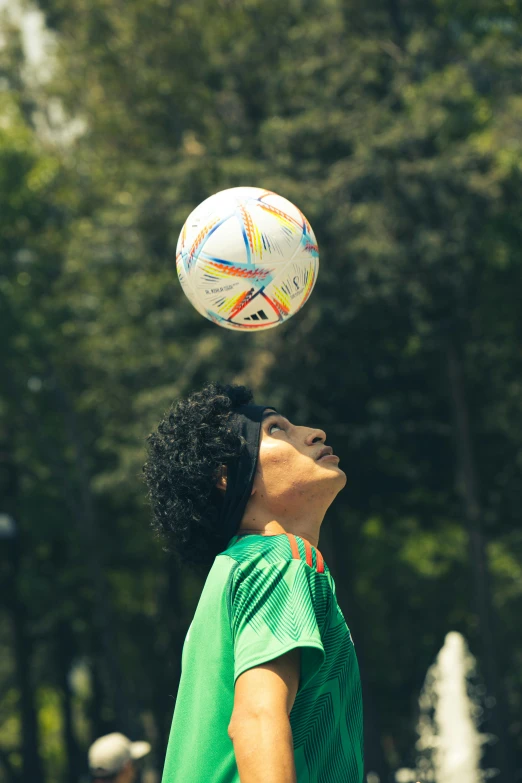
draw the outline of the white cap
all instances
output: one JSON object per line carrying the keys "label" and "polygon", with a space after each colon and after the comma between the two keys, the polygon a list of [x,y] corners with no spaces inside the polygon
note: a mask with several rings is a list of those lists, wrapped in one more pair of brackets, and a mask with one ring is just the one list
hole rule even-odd
{"label": "white cap", "polygon": [[92,775],[102,778],[111,776],[119,772],[128,760],[141,758],[150,752],[151,748],[150,744],[144,741],[132,742],[121,733],[112,733],[98,738],[91,746],[88,752],[89,769]]}

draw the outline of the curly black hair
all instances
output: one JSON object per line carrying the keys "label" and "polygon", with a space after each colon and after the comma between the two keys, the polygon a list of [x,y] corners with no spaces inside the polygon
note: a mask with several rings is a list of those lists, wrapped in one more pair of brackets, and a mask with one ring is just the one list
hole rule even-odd
{"label": "curly black hair", "polygon": [[149,455],[143,469],[153,513],[152,527],[163,541],[167,550],[176,552],[182,561],[197,568],[211,565],[216,555],[224,549],[227,543],[225,533],[220,529],[219,520],[223,499],[221,492],[216,487],[222,466],[239,454],[242,446],[240,436],[235,431],[230,420],[231,414],[237,407],[252,402],[252,392],[244,386],[210,383],[179,401],[168,410],[155,431],[147,437]]}

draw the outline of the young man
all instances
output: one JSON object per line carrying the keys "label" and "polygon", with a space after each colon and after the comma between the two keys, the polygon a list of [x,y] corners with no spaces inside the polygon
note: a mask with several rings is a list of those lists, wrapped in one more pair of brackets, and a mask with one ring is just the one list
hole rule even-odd
{"label": "young man", "polygon": [[156,527],[187,563],[212,565],[183,648],[182,671],[164,769],[163,783],[363,783],[362,703],[358,665],[351,635],[335,597],[335,584],[318,548],[320,528],[327,509],[347,480],[322,430],[293,424],[271,407],[252,405],[252,395],[245,387],[210,384],[171,409],[149,439],[149,458],[144,468]]}

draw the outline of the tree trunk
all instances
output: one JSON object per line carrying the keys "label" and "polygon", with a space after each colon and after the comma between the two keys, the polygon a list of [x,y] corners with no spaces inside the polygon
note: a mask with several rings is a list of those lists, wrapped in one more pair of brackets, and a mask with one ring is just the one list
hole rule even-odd
{"label": "tree trunk", "polygon": [[3,768],[6,776],[6,783],[22,783],[21,778],[18,773],[12,765],[10,761],[8,753],[0,748],[0,768]]}
{"label": "tree trunk", "polygon": [[400,0],[388,0],[388,9],[392,27],[395,32],[397,43],[401,49],[404,44],[405,30],[400,3]]}
{"label": "tree trunk", "polygon": [[[340,607],[352,607],[347,616],[347,624],[351,623],[350,616],[354,618],[355,624],[362,630],[365,626],[364,618],[355,600],[352,580],[349,575],[355,573],[347,553],[353,551],[353,541],[351,547],[340,521],[333,516],[331,524],[327,522],[321,532],[319,548],[335,578],[337,596]],[[388,780],[390,771],[384,755],[381,739],[380,720],[376,710],[370,673],[365,665],[364,654],[365,639],[362,632],[357,632],[356,648],[359,661],[363,699],[365,766],[366,773],[372,772],[378,775],[382,783]]]}
{"label": "tree trunk", "polygon": [[[44,773],[39,750],[39,737],[37,717],[36,697],[32,674],[32,666],[33,648],[28,627],[27,609],[20,596],[19,587],[21,552],[23,537],[18,529],[8,544],[11,554],[8,565],[7,584],[4,600],[10,618],[13,636],[16,676],[20,698],[20,712],[22,731],[22,780],[44,782]],[[5,511],[10,513],[16,522],[19,489],[19,476],[18,467],[13,458],[13,447],[14,433],[8,428],[3,451],[5,483],[2,494],[4,498]],[[5,757],[3,765],[7,767]]]}
{"label": "tree trunk", "polygon": [[106,723],[103,717],[104,694],[99,669],[100,656],[93,651],[90,669],[91,679],[91,696],[88,708],[88,713],[90,724],[91,742],[107,733],[111,730],[110,726]]}
{"label": "tree trunk", "polygon": [[462,362],[455,344],[449,338],[446,350],[447,367],[454,426],[456,457],[456,479],[457,489],[461,497],[468,530],[470,563],[473,582],[475,609],[478,617],[483,667],[488,695],[496,699],[492,713],[493,733],[499,738],[496,745],[497,765],[500,771],[499,783],[512,783],[514,775],[509,749],[507,730],[507,712],[502,683],[499,675],[495,642],[498,636],[495,632],[491,603],[489,571],[485,538],[482,529],[482,511],[479,493],[479,484],[473,449]]}
{"label": "tree trunk", "polygon": [[164,670],[155,676],[155,714],[158,737],[157,767],[162,769],[164,760],[181,673],[181,658],[184,640],[191,619],[184,616],[175,608],[181,605],[180,599],[182,575],[178,564],[173,555],[169,555],[165,561],[166,577],[165,588],[161,597],[161,615],[165,618],[166,626],[157,649],[159,659],[164,661]]}
{"label": "tree trunk", "polygon": [[26,607],[19,598],[16,586],[10,605],[10,611],[14,640],[17,679],[20,696],[20,706],[22,729],[22,748],[23,770],[22,780],[44,782],[44,774],[39,751],[39,737],[36,704],[36,697],[32,674],[32,645],[27,628],[27,616]]}
{"label": "tree trunk", "polygon": [[74,731],[72,703],[73,695],[69,680],[69,675],[74,655],[74,648],[71,630],[66,622],[61,622],[56,632],[56,659],[58,663],[58,676],[62,699],[63,731],[63,736],[66,753],[67,763],[66,779],[68,783],[77,783],[80,772],[80,759],[79,750]]}

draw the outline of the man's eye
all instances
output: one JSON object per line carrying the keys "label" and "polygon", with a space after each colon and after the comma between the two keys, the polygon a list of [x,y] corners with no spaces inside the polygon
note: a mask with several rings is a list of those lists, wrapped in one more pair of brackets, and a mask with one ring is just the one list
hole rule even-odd
{"label": "man's eye", "polygon": [[274,423],[269,426],[269,431],[268,429],[269,434],[272,434],[272,431],[274,427],[275,427],[281,430],[283,429],[278,423]]}

